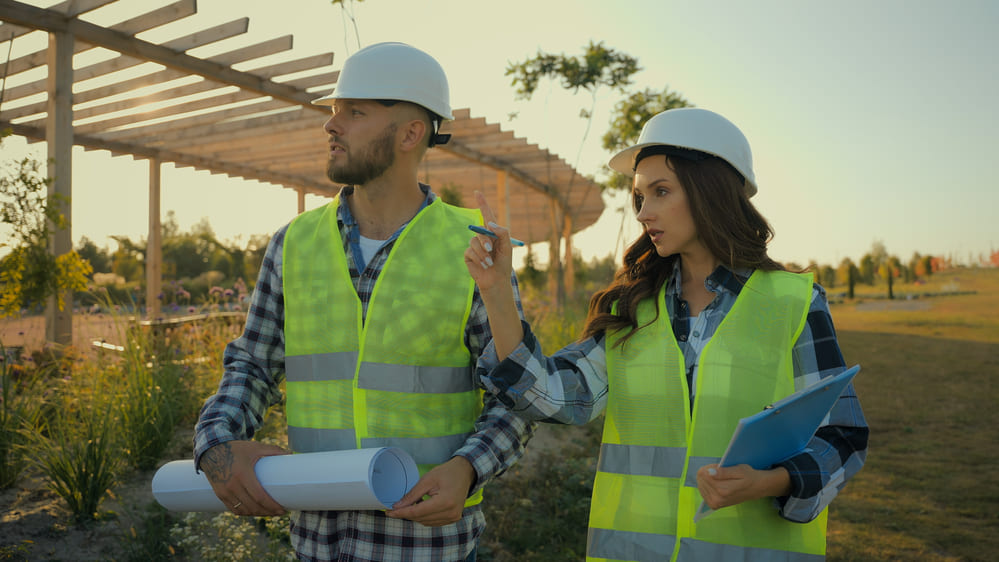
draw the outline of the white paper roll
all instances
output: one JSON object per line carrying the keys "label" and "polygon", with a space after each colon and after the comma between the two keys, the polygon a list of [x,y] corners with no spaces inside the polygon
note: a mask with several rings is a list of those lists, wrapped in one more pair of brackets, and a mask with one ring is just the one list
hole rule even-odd
{"label": "white paper roll", "polygon": [[[263,457],[255,464],[255,474],[267,493],[284,508],[290,510],[372,510],[389,509],[413,487],[419,478],[417,466],[411,457],[403,450],[392,447],[283,455]],[[169,511],[219,512],[229,510],[216,496],[204,473],[196,473],[193,460],[179,460],[168,463],[159,468],[151,481],[154,498]]]}

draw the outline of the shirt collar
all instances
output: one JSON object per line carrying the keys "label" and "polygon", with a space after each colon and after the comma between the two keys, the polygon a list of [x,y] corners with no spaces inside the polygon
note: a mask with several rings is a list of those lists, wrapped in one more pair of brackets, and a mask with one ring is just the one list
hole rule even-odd
{"label": "shirt collar", "polygon": [[[737,297],[753,272],[752,268],[731,268],[725,265],[720,265],[705,279],[705,287],[710,291],[716,293],[723,291],[731,293]],[[674,263],[673,272],[666,286],[666,294],[679,297],[682,293],[681,276],[681,259],[676,259]]]}
{"label": "shirt collar", "polygon": [[[343,187],[340,192],[340,204],[337,210],[337,217],[341,226],[353,229],[357,227],[357,223],[350,210],[349,205],[344,204],[347,198],[353,195],[355,189],[354,186],[349,185]],[[434,201],[438,197],[430,189],[428,185],[419,182],[419,188],[424,192],[425,197],[417,214]]]}

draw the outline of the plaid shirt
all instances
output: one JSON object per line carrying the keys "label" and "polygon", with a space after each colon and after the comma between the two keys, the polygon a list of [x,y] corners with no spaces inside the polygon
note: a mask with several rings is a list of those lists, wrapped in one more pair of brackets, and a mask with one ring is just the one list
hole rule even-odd
{"label": "plaid shirt", "polygon": [[[261,426],[266,410],[283,399],[278,386],[285,376],[284,305],[282,282],[282,250],[287,224],[273,236],[265,255],[250,306],[243,335],[226,346],[224,357],[224,372],[217,393],[206,400],[197,423],[194,450],[196,464],[209,448],[229,440],[250,439]],[[480,505],[465,509],[461,520],[453,524],[434,528],[409,521],[389,518],[381,511],[291,512],[292,541],[299,559],[379,562],[387,560],[429,561],[466,560],[486,526]],[[516,416],[487,392],[483,412],[476,422],[476,430],[454,454],[468,460],[478,474],[473,493],[515,464],[524,452],[524,447],[533,432],[533,425]],[[359,229],[345,201],[354,191],[348,186],[342,190],[338,215],[338,224],[350,265],[350,274],[365,314],[372,291],[391,249],[404,225],[376,252],[369,263],[362,266]],[[473,358],[477,358],[491,337],[485,308],[476,288],[471,312],[465,331],[465,342]],[[436,197],[426,185],[420,185],[426,196],[423,206],[430,204]],[[519,294],[515,291],[520,310]]]}
{"label": "plaid shirt", "polygon": [[[480,358],[476,371],[487,388],[527,419],[556,423],[583,424],[598,417],[606,406],[608,386],[607,381],[605,338],[602,334],[571,344],[547,358],[525,322],[525,336],[519,347],[500,364],[491,343]],[[806,522],[815,518],[832,500],[849,479],[861,469],[866,457],[868,428],[852,384],[843,393],[805,452],[780,464],[790,472],[792,491],[789,496],[775,499],[781,516],[791,521]],[[692,395],[696,392],[698,354],[731,308],[752,271],[744,270],[735,272],[720,266],[705,281],[705,287],[716,295],[713,301],[696,317],[689,317],[686,303],[681,301],[679,259],[666,291],[666,304],[679,346],[683,354]],[[836,375],[846,368],[837,342],[824,290],[815,284],[805,326],[792,350],[795,387],[800,389],[825,377]]]}

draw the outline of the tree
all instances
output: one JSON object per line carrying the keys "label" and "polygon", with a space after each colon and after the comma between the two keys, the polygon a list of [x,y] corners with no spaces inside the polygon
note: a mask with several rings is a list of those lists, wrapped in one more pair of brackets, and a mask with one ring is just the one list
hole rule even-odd
{"label": "tree", "polygon": [[853,299],[855,294],[855,284],[859,277],[859,271],[855,264],[848,258],[844,258],[837,268],[837,276],[839,283],[847,285],[848,290],[847,293],[848,298]]}
{"label": "tree", "polygon": [[[0,250],[9,249],[8,253],[0,260],[0,317],[17,315],[23,309],[43,304],[49,297],[55,296],[57,307],[61,310],[65,307],[65,295],[86,288],[88,276],[93,269],[75,250],[55,257],[50,250],[50,239],[56,231],[68,228],[68,221],[59,209],[66,200],[58,194],[48,194],[51,179],[43,177],[40,172],[41,162],[27,157],[17,161],[4,163],[0,176],[0,221],[11,229],[5,240],[0,241]],[[0,137],[0,145],[9,133],[5,131]]]}
{"label": "tree", "polygon": [[[598,92],[604,86],[624,92],[626,87],[631,85],[631,76],[640,70],[637,59],[604,46],[603,42],[595,43],[591,41],[580,57],[573,57],[543,53],[539,50],[536,56],[519,63],[510,63],[506,70],[506,76],[513,76],[512,82],[518,99],[530,99],[543,78],[558,80],[563,88],[575,94],[584,89],[590,93],[591,101],[589,109],[581,109],[580,114],[586,121],[586,126],[573,167],[578,167],[580,154],[590,130]],[[574,260],[571,255],[571,242],[566,244],[566,257],[561,256],[562,232],[570,232],[573,210],[567,207],[569,197],[567,193],[563,200],[552,200],[552,224],[549,254],[549,290],[556,305],[560,307],[564,304],[567,277],[572,284]],[[571,179],[567,192],[572,191]],[[563,262],[569,270],[563,272]],[[581,200],[585,201],[586,193]]]}
{"label": "tree", "polygon": [[270,241],[270,235],[264,234],[251,235],[246,247],[244,262],[244,270],[242,274],[243,279],[251,280],[256,280],[268,245]]}
{"label": "tree", "polygon": [[858,267],[858,280],[873,287],[876,267],[872,255],[868,253],[861,257]]}
{"label": "tree", "polygon": [[571,57],[548,54],[539,51],[537,56],[521,63],[511,63],[506,70],[506,75],[515,75],[511,85],[517,86],[516,95],[522,99],[530,99],[542,78],[560,79],[562,87],[577,93],[581,88],[594,93],[601,85],[621,89],[631,84],[631,76],[640,70],[636,59],[603,46],[603,42],[595,43],[591,41],[585,49],[582,57]]}
{"label": "tree", "polygon": [[889,299],[894,299],[893,288],[893,279],[898,276],[897,259],[898,258],[890,257],[882,262],[878,268],[878,273],[881,278],[886,280],[887,284],[887,295]]}
{"label": "tree", "polygon": [[[602,147],[611,152],[618,151],[637,142],[644,124],[655,115],[666,110],[692,106],[689,102],[676,92],[672,92],[666,87],[660,93],[649,89],[634,93],[627,98],[617,103],[613,112],[610,127],[602,138]],[[606,167],[609,177],[605,186],[614,189],[631,189],[631,182],[627,177]]]}
{"label": "tree", "polygon": [[836,286],[836,271],[832,266],[826,265],[821,265],[816,272],[816,276],[819,282],[827,289],[832,288]]}
{"label": "tree", "polygon": [[118,244],[118,248],[112,255],[111,271],[128,281],[138,281],[144,279],[146,248],[146,244],[142,241],[135,243],[125,236],[111,236]]}
{"label": "tree", "polygon": [[80,257],[90,263],[94,273],[107,273],[111,272],[111,268],[112,260],[111,256],[106,248],[98,248],[96,244],[86,236],[82,236],[76,251]]}

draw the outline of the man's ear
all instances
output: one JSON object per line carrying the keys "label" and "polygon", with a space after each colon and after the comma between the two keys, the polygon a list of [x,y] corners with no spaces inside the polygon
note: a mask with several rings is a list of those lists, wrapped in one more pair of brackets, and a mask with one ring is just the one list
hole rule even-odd
{"label": "man's ear", "polygon": [[402,135],[400,148],[405,151],[411,150],[426,146],[427,126],[426,120],[418,119],[412,119],[405,122],[400,131]]}

